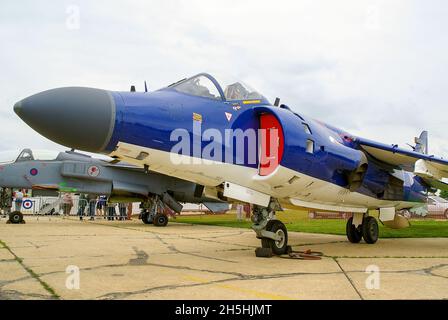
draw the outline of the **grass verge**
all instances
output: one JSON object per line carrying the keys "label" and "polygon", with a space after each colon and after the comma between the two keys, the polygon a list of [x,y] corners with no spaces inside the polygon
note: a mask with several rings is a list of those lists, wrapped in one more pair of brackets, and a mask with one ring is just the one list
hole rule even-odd
{"label": "grass verge", "polygon": [[[341,219],[309,219],[307,211],[297,210],[290,210],[276,214],[277,218],[287,225],[288,231],[342,235],[345,235],[345,229],[346,221]],[[438,220],[411,220],[411,227],[403,229],[392,229],[384,227],[381,223],[379,224],[380,234],[380,238],[425,238],[448,237],[448,221]],[[177,216],[176,222],[184,223],[230,227],[245,228],[250,228],[252,224],[250,221],[236,221],[236,214],[228,213],[229,214],[217,215]]]}

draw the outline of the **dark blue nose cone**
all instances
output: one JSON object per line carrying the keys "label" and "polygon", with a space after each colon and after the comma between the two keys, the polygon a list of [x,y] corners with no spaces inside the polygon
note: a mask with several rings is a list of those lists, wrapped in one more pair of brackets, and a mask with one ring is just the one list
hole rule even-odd
{"label": "dark blue nose cone", "polygon": [[115,121],[115,103],[112,94],[108,91],[99,89],[78,87],[68,87],[49,90],[28,97],[18,102],[14,106],[14,110],[17,115],[32,128],[47,138],[55,142],[71,148],[93,152],[100,152],[104,150],[110,140],[113,132]]}

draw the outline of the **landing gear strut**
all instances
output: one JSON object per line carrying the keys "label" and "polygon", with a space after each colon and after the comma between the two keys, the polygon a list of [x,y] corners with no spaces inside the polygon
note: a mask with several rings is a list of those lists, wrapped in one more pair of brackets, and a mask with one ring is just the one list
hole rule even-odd
{"label": "landing gear strut", "polygon": [[164,204],[159,198],[158,196],[153,197],[155,198],[151,198],[146,201],[142,203],[142,211],[140,215],[140,218],[144,224],[154,224],[154,226],[163,227],[168,224],[168,217],[165,211],[167,209]]}
{"label": "landing gear strut", "polygon": [[348,240],[352,243],[359,243],[363,237],[365,242],[369,244],[373,244],[377,242],[379,234],[378,224],[375,218],[371,216],[364,216],[361,224],[357,225],[353,223],[353,217],[349,218],[346,225],[346,233]]}
{"label": "landing gear strut", "polygon": [[256,255],[260,257],[268,257],[273,255],[271,254],[280,255],[287,253],[288,247],[288,234],[285,225],[280,221],[275,218],[275,210],[281,210],[279,203],[275,200],[272,199],[268,207],[254,206],[252,220],[254,222],[252,229],[256,232],[257,238],[261,239],[262,248],[258,248],[256,251]]}

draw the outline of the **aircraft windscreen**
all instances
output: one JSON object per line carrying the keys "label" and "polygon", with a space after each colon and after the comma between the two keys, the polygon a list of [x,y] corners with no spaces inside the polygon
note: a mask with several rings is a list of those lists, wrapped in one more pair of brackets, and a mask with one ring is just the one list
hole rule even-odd
{"label": "aircraft windscreen", "polygon": [[267,100],[264,96],[252,87],[240,79],[224,73],[220,73],[215,79],[220,85],[224,93],[225,98],[227,101],[248,100]]}
{"label": "aircraft windscreen", "polygon": [[20,152],[20,153],[16,160],[16,162],[27,161],[38,160],[42,161],[51,160],[55,160],[59,153],[59,152],[55,151],[43,150],[37,150],[25,149]]}
{"label": "aircraft windscreen", "polygon": [[[209,98],[218,100],[222,99],[218,85],[224,94],[224,99],[228,101],[247,100],[267,100],[262,94],[243,82],[230,77],[221,77],[217,79],[207,74],[200,74],[185,80],[182,80],[170,86],[172,88],[177,91],[191,95]],[[225,81],[220,82],[222,79]]]}
{"label": "aircraft windscreen", "polygon": [[242,82],[235,82],[228,85],[224,86],[224,92],[226,100],[232,101],[233,100],[245,100],[262,99],[266,99],[262,95],[255,90],[250,87]]}
{"label": "aircraft windscreen", "polygon": [[184,93],[196,96],[203,97],[220,100],[221,96],[218,90],[214,84],[210,79],[203,75],[200,75],[195,77],[188,79],[172,86],[175,90]]}

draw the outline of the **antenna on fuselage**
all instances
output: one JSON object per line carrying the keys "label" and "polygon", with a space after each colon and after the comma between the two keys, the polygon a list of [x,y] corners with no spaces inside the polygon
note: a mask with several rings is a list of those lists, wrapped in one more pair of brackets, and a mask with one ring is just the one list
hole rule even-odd
{"label": "antenna on fuselage", "polygon": [[280,98],[278,97],[276,97],[274,104],[274,106],[278,107],[280,104]]}
{"label": "antenna on fuselage", "polygon": [[133,85],[131,85],[130,92],[135,92],[136,90],[135,86]]}
{"label": "antenna on fuselage", "polygon": [[145,92],[148,92],[147,84],[145,80],[144,83]]}

